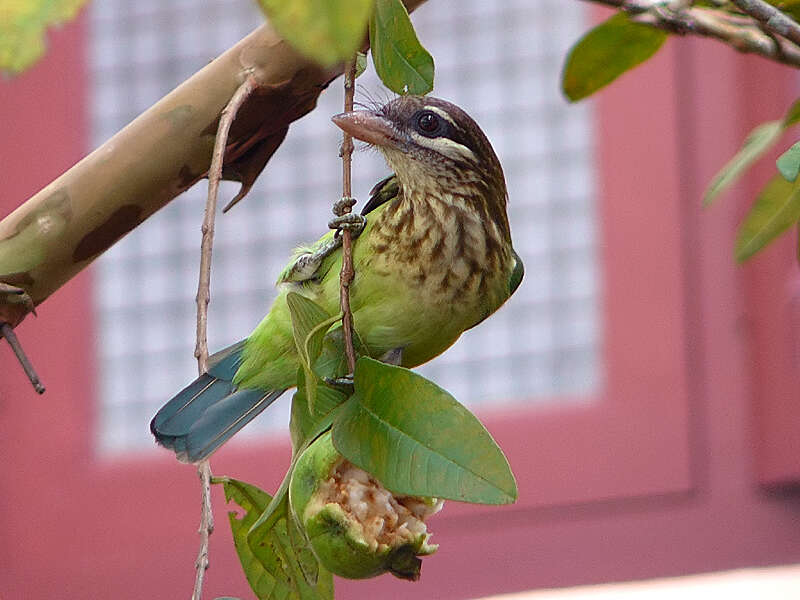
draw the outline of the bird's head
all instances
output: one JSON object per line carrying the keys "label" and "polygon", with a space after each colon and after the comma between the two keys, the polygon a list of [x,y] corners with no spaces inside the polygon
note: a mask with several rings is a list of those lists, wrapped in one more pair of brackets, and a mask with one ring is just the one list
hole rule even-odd
{"label": "bird's head", "polygon": [[434,97],[406,95],[390,101],[375,110],[358,110],[333,116],[334,123],[354,137],[379,148],[403,188],[448,198],[452,201],[479,205],[507,228],[506,206],[507,194],[505,181],[501,165],[488,139],[474,120],[463,110],[451,103]]}

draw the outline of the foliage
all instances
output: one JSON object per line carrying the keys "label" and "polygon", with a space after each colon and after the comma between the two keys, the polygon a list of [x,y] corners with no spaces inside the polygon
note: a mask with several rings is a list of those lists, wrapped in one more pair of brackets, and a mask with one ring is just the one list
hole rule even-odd
{"label": "foliage", "polygon": [[741,148],[717,174],[712,180],[707,189],[703,201],[704,205],[709,205],[724,191],[730,186],[765,153],[776,144],[785,130],[800,121],[800,101],[796,101],[790,108],[782,119],[763,123],[754,128],[747,136]]}
{"label": "foliage", "polygon": [[[443,389],[410,370],[377,362],[357,343],[358,358],[352,384],[333,381],[342,371],[340,315],[330,315],[309,299],[291,292],[287,297],[295,342],[301,362],[291,409],[290,431],[294,454],[286,474],[274,497],[254,485],[229,478],[220,478],[227,502],[234,502],[242,511],[228,513],[235,546],[246,576],[257,598],[333,599],[333,576],[320,565],[297,522],[291,517],[287,491],[298,456],[329,429],[336,449],[352,463],[368,472],[395,494],[437,497],[484,504],[506,504],[517,500],[517,486],[505,456],[480,421]],[[402,0],[257,0],[274,28],[299,52],[327,68],[357,56],[359,74],[367,66],[362,50],[368,38],[374,66],[383,83],[396,93],[427,94],[433,87],[434,59],[419,42]],[[570,102],[585,99],[656,54],[670,34],[621,11],[586,33],[567,54],[561,87]],[[736,260],[746,260],[800,220],[800,146],[799,142],[782,153],[776,164],[779,173],[764,187],[741,226],[736,243]],[[0,2],[0,69],[20,73],[42,55],[44,28],[72,18],[85,0]],[[710,182],[703,204],[712,203],[780,140],[781,136],[800,120],[800,100],[789,108],[783,118],[760,124],[750,132],[740,149]],[[796,20],[800,14],[800,0],[768,0]],[[710,10],[736,12],[735,7],[704,4]]]}
{"label": "foliage", "polygon": [[800,183],[787,181],[782,175],[777,175],[772,178],[759,195],[741,226],[738,233],[735,249],[736,258],[739,262],[746,260],[762,249],[770,242],[800,220]]}
{"label": "foliage", "polygon": [[236,550],[250,586],[259,599],[282,598],[297,600],[333,599],[333,576],[318,564],[309,547],[307,541],[294,523],[284,512],[258,546],[252,547],[247,544],[247,534],[253,523],[269,504],[272,499],[270,495],[253,485],[234,479],[225,477],[216,479],[215,483],[222,484],[227,502],[234,502],[245,512],[240,519],[235,510],[228,513]]}
{"label": "foliage", "polygon": [[433,89],[434,65],[432,56],[422,47],[418,40],[405,7],[400,0],[376,0],[374,11],[369,23],[369,32],[373,61],[378,75],[386,86],[396,93],[426,94]]}
{"label": "foliage", "polygon": [[776,166],[781,175],[789,182],[794,182],[800,172],[800,141],[792,146],[777,159]]}
{"label": "foliage", "polygon": [[[329,383],[330,363],[319,360],[331,326],[340,316],[332,317],[312,301],[295,293],[288,293],[287,300],[292,319],[294,336],[303,363],[298,372],[298,388],[292,400],[290,430],[294,449],[293,458],[281,485],[273,498],[249,484],[226,479],[226,496],[234,498],[247,512],[244,519],[231,518],[231,525],[241,561],[249,582],[260,598],[282,597],[289,585],[285,567],[276,567],[276,552],[287,563],[305,565],[303,573],[311,573],[322,568],[305,553],[307,546],[291,538],[293,527],[288,506],[287,490],[297,459],[321,434],[332,428],[336,448],[346,458],[375,477],[389,490],[400,495],[432,496],[488,504],[512,503],[517,497],[516,484],[505,456],[479,421],[444,390],[409,370],[384,364],[365,356],[361,346],[352,385],[334,386]],[[302,596],[315,588],[307,577],[291,598],[325,598],[326,587],[316,596]],[[309,400],[312,387],[316,401]]]}
{"label": "foliage", "polygon": [[30,67],[43,56],[45,49],[45,29],[50,26],[62,24],[74,18],[86,0],[36,0],[16,1],[0,0],[0,72],[4,71],[13,74],[19,73]]}
{"label": "foliage", "polygon": [[516,484],[504,455],[479,420],[444,390],[416,373],[403,368],[384,364],[363,356],[355,366],[355,392],[345,404],[333,424],[333,442],[338,451],[354,464],[374,475],[385,487],[401,495],[429,496],[485,504],[504,504],[514,502],[517,496]]}
{"label": "foliage", "polygon": [[290,2],[283,0],[257,0],[260,6],[277,32],[300,52],[326,67],[351,58],[363,43],[368,18],[372,9],[373,0],[294,0]]}
{"label": "foliage", "polygon": [[351,59],[362,46],[368,31],[373,60],[377,73],[387,87],[397,93],[425,94],[433,89],[434,59],[420,44],[406,9],[401,0],[295,0],[288,2],[281,0],[258,0],[259,4],[277,31],[300,52],[326,67]]}
{"label": "foliage", "polygon": [[[755,201],[740,227],[735,246],[736,261],[742,262],[753,256],[784,232],[800,221],[800,195],[797,191],[797,175],[800,170],[800,144],[794,144],[779,157],[775,164],[779,173],[768,182]],[[735,182],[749,168],[770,149],[774,147],[788,128],[800,122],[800,100],[793,103],[782,119],[763,123],[752,130],[745,140],[742,147],[714,178],[706,192],[703,204],[708,205],[723,191]]]}
{"label": "foliage", "polygon": [[566,96],[573,102],[587,97],[610,83],[624,73],[652,57],[667,38],[668,34],[633,21],[625,12],[619,12],[584,35],[573,47],[568,54],[562,77],[562,88]]}
{"label": "foliage", "polygon": [[[243,518],[230,517],[236,548],[248,580],[258,598],[332,598],[331,575],[320,566],[288,510],[288,487],[298,458],[322,433],[334,427],[347,451],[359,449],[359,465],[376,475],[385,473],[390,464],[408,472],[420,447],[434,448],[431,472],[440,467],[447,469],[432,479],[432,495],[488,503],[512,502],[516,497],[516,485],[504,456],[480,423],[441,389],[404,369],[400,375],[388,374],[388,385],[398,376],[406,382],[400,389],[413,396],[416,404],[442,407],[438,423],[445,427],[467,426],[477,436],[472,446],[483,453],[477,457],[457,447],[463,435],[445,434],[448,443],[435,444],[440,432],[418,427],[390,461],[385,454],[370,459],[359,444],[366,438],[388,445],[386,428],[362,418],[377,384],[373,378],[387,374],[374,367],[356,333],[355,348],[360,358],[352,385],[337,386],[330,383],[343,369],[340,315],[331,316],[311,300],[292,292],[286,298],[292,321],[294,340],[301,362],[291,408],[290,431],[294,452],[291,464],[274,497],[250,484],[224,478],[227,499],[234,499],[246,512]],[[311,0],[294,1],[258,0],[262,8],[280,34],[299,51],[326,67],[353,58],[368,32],[375,70],[388,87],[398,93],[425,94],[433,88],[433,57],[420,45],[406,10],[401,0],[358,0],[354,2]],[[356,54],[358,75],[366,68],[365,55]],[[412,489],[404,482],[398,484],[398,490]],[[384,484],[391,489],[395,481],[389,477]],[[397,398],[386,396],[381,407]],[[405,418],[412,425],[417,422],[406,413]],[[420,488],[419,476],[410,483]]]}
{"label": "foliage", "polygon": [[[641,22],[624,11],[620,11],[584,35],[573,47],[568,54],[562,76],[562,88],[569,100],[575,101],[588,97],[620,76],[653,56],[667,38],[667,33],[650,25]],[[740,228],[735,250],[737,260],[744,261],[752,256],[797,222],[800,231],[800,214],[795,186],[786,183],[795,181],[800,170],[800,142],[782,154],[776,165],[781,176],[772,179],[761,192]],[[708,185],[702,201],[705,206],[710,205],[764,155],[777,144],[786,130],[800,121],[800,99],[789,107],[783,118],[762,123],[750,132],[737,152],[720,170]],[[769,0],[772,4],[796,21],[800,13],[800,0]],[[739,9],[729,3],[716,3],[698,2],[704,10],[728,13],[740,13]]]}

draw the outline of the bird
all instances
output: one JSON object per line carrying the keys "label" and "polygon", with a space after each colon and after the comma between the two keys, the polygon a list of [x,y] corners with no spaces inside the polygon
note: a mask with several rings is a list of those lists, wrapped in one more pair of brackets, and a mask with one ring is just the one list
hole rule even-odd
{"label": "bird", "polygon": [[[501,164],[486,135],[465,111],[448,101],[431,96],[403,95],[381,104],[335,115],[332,120],[341,130],[379,150],[393,174],[376,184],[361,212],[331,223],[331,227],[350,228],[355,236],[351,253],[356,274],[349,290],[354,329],[369,356],[411,369],[443,353],[466,331],[490,316],[516,291],[524,275],[524,264],[513,248],[507,211],[508,193]],[[286,296],[292,291],[308,298],[334,316],[340,312],[339,275],[342,259],[340,231],[329,231],[312,246],[298,249],[277,282],[278,294],[269,311],[249,337],[210,356],[208,370],[166,403],[149,424],[157,443],[175,452],[180,461],[194,463],[204,460],[283,393],[296,385],[299,363]]]}

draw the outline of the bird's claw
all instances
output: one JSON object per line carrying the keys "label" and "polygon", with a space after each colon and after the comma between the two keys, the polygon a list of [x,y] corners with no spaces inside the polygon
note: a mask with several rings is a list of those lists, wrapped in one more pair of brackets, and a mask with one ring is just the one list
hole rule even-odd
{"label": "bird's claw", "polygon": [[329,228],[337,230],[335,236],[339,237],[342,231],[346,230],[350,231],[352,237],[357,237],[363,230],[366,225],[367,220],[366,217],[357,213],[348,213],[333,218],[328,224]]}
{"label": "bird's claw", "polygon": [[350,231],[352,237],[357,237],[363,230],[366,224],[366,217],[356,213],[349,212],[357,202],[355,198],[349,197],[342,197],[334,203],[333,212],[335,216],[328,224],[329,228],[337,230],[335,236],[338,239],[344,230]]}
{"label": "bird's claw", "polygon": [[337,217],[343,216],[349,213],[352,208],[357,202],[356,198],[350,197],[342,197],[333,204],[332,211]]}
{"label": "bird's claw", "polygon": [[324,380],[326,384],[343,392],[349,396],[354,393],[354,382],[353,375],[349,375],[335,378],[325,377]]}
{"label": "bird's claw", "polygon": [[[355,238],[361,234],[367,222],[366,217],[359,214],[348,213],[336,217],[329,222],[329,227],[336,230],[335,235],[317,248],[299,255],[280,281],[306,281],[313,278],[323,260],[329,256],[342,245],[341,231],[347,230],[351,232],[351,239]],[[343,198],[338,202],[349,201],[356,202],[351,198]]]}

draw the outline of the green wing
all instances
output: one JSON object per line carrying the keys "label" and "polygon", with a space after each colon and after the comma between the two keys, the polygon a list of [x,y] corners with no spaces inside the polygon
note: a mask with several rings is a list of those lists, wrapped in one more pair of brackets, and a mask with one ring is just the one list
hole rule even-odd
{"label": "green wing", "polygon": [[[524,266],[520,256],[512,249],[511,251],[514,263],[508,282],[508,292],[501,304],[508,300],[512,296],[519,286],[524,276]],[[470,329],[480,324],[494,312],[500,306],[497,306],[484,315],[467,329]]]}
{"label": "green wing", "polygon": [[[339,255],[338,249],[333,250],[323,259],[316,261],[307,261],[310,257],[324,253],[326,248],[332,248],[334,243],[334,231],[329,231],[313,244],[295,249],[289,262],[279,276],[277,284],[292,282],[303,282],[313,280],[321,280],[330,269]],[[370,193],[370,198],[361,211],[361,215],[367,215],[396,197],[399,191],[399,185],[394,173],[379,182],[373,187]]]}
{"label": "green wing", "polygon": [[399,191],[399,185],[397,181],[396,176],[392,174],[377,183],[370,192],[370,199],[365,205],[361,212],[362,215],[366,215],[378,207],[395,198]]}
{"label": "green wing", "polygon": [[509,298],[517,290],[524,276],[524,264],[519,255],[512,249],[512,255],[515,261],[515,263],[509,282]]}

